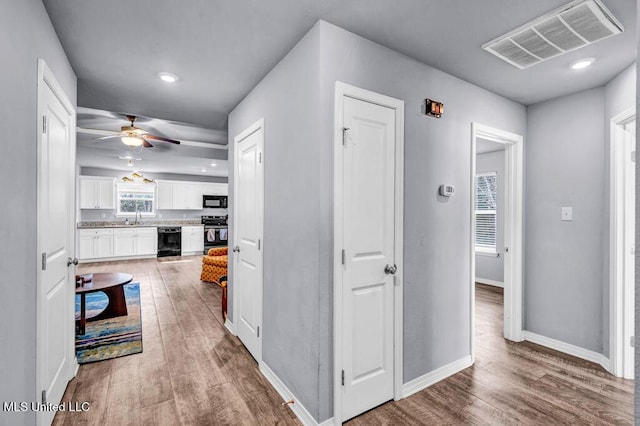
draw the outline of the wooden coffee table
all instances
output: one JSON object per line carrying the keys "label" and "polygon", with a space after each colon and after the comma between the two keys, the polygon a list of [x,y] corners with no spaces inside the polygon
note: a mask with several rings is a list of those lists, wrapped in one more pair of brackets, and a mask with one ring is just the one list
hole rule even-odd
{"label": "wooden coffee table", "polygon": [[[85,334],[86,321],[93,321],[127,315],[127,306],[123,286],[131,282],[133,278],[132,275],[125,273],[94,273],[92,281],[86,283],[82,286],[76,288],[76,294],[80,294],[81,298],[81,315],[79,323],[80,328],[79,333]],[[101,313],[90,318],[86,318],[86,294],[99,291],[104,292],[108,298],[108,305]]]}

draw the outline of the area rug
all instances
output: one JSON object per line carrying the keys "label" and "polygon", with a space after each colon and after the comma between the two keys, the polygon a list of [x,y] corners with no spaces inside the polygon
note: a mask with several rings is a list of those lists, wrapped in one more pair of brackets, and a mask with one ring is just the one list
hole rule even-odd
{"label": "area rug", "polygon": [[[124,290],[127,307],[128,315],[95,321],[87,321],[84,335],[76,335],[76,351],[78,362],[81,364],[105,360],[142,352],[142,333],[140,303],[140,290],[139,283],[131,283],[124,286]],[[108,305],[108,297],[102,292],[86,294],[86,314],[88,318],[98,315]],[[76,295],[76,320],[80,320],[80,295]]]}

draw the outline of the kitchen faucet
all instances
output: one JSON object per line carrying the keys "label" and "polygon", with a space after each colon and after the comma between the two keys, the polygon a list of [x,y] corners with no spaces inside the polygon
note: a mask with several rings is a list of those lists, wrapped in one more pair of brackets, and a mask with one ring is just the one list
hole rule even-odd
{"label": "kitchen faucet", "polygon": [[141,213],[138,208],[138,206],[136,206],[135,219],[134,224],[138,225],[140,223],[141,219]]}

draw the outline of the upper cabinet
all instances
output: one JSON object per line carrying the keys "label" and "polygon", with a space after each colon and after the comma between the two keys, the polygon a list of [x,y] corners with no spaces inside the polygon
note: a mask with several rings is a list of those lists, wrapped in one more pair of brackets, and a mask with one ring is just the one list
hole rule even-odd
{"label": "upper cabinet", "polygon": [[157,200],[157,209],[162,210],[203,210],[203,195],[228,195],[228,184],[224,183],[208,183],[198,182],[176,181],[157,180],[158,199]]}
{"label": "upper cabinet", "polygon": [[80,209],[115,209],[115,196],[114,192],[115,184],[115,178],[111,177],[79,176],[80,198]]}

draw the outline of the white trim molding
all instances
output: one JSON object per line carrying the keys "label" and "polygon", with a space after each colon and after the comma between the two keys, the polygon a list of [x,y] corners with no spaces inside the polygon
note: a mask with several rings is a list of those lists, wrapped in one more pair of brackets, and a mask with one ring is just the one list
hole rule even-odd
{"label": "white trim molding", "polygon": [[293,403],[288,405],[304,426],[320,426],[318,425],[326,426],[334,424],[333,417],[319,424],[308,411],[289,389],[275,373],[263,362],[259,366],[260,371],[283,399],[283,401],[294,401]]}
{"label": "white trim molding", "polygon": [[474,328],[475,330],[475,288],[476,276],[475,257],[476,253],[475,240],[475,208],[476,142],[478,137],[505,145],[505,188],[506,202],[504,226],[504,307],[503,334],[506,339],[517,342],[523,340],[523,261],[524,239],[523,232],[524,150],[524,137],[520,135],[478,123],[472,122],[471,126],[470,221],[471,236],[470,253],[470,325],[471,329],[470,344],[472,361],[475,355]]}
{"label": "white trim molding", "polygon": [[236,335],[234,325],[231,321],[227,318],[224,324],[225,328],[233,335],[235,336]]}
{"label": "white trim molding", "polygon": [[476,283],[488,285],[496,287],[504,288],[504,282],[500,281],[476,277],[475,280]]}
{"label": "white trim molding", "polygon": [[343,177],[344,151],[342,147],[343,127],[343,99],[347,97],[387,107],[395,111],[395,173],[396,179],[394,191],[395,197],[394,257],[398,268],[394,280],[394,400],[402,399],[403,375],[403,263],[404,209],[404,101],[337,81],[335,85],[334,114],[334,207],[333,288],[334,297],[333,304],[333,355],[334,359],[333,368],[333,397],[334,423],[342,424],[342,399],[341,379],[343,348],[342,344],[343,332],[342,327],[343,321],[342,312],[343,306],[342,293],[343,277],[342,256],[341,258],[343,235]]}
{"label": "white trim molding", "polygon": [[403,385],[402,393],[402,397],[405,398],[416,393],[461,371],[471,366],[474,363],[470,354],[464,357],[443,366],[408,382]]}
{"label": "white trim molding", "polygon": [[610,362],[608,358],[603,354],[564,342],[541,335],[528,331],[523,331],[523,335],[525,340],[563,353],[595,363],[600,365],[608,371]]}
{"label": "white trim molding", "polygon": [[634,335],[634,287],[627,284],[628,280],[625,275],[631,273],[629,269],[627,252],[625,248],[628,244],[626,232],[627,224],[627,209],[625,203],[633,187],[627,187],[629,178],[625,164],[628,160],[625,148],[624,132],[622,126],[636,117],[636,108],[631,108],[613,117],[610,121],[610,136],[609,140],[610,160],[609,174],[610,196],[609,205],[610,211],[609,236],[609,336],[610,372],[616,376],[632,379],[634,368],[633,349],[629,344],[629,338]]}

